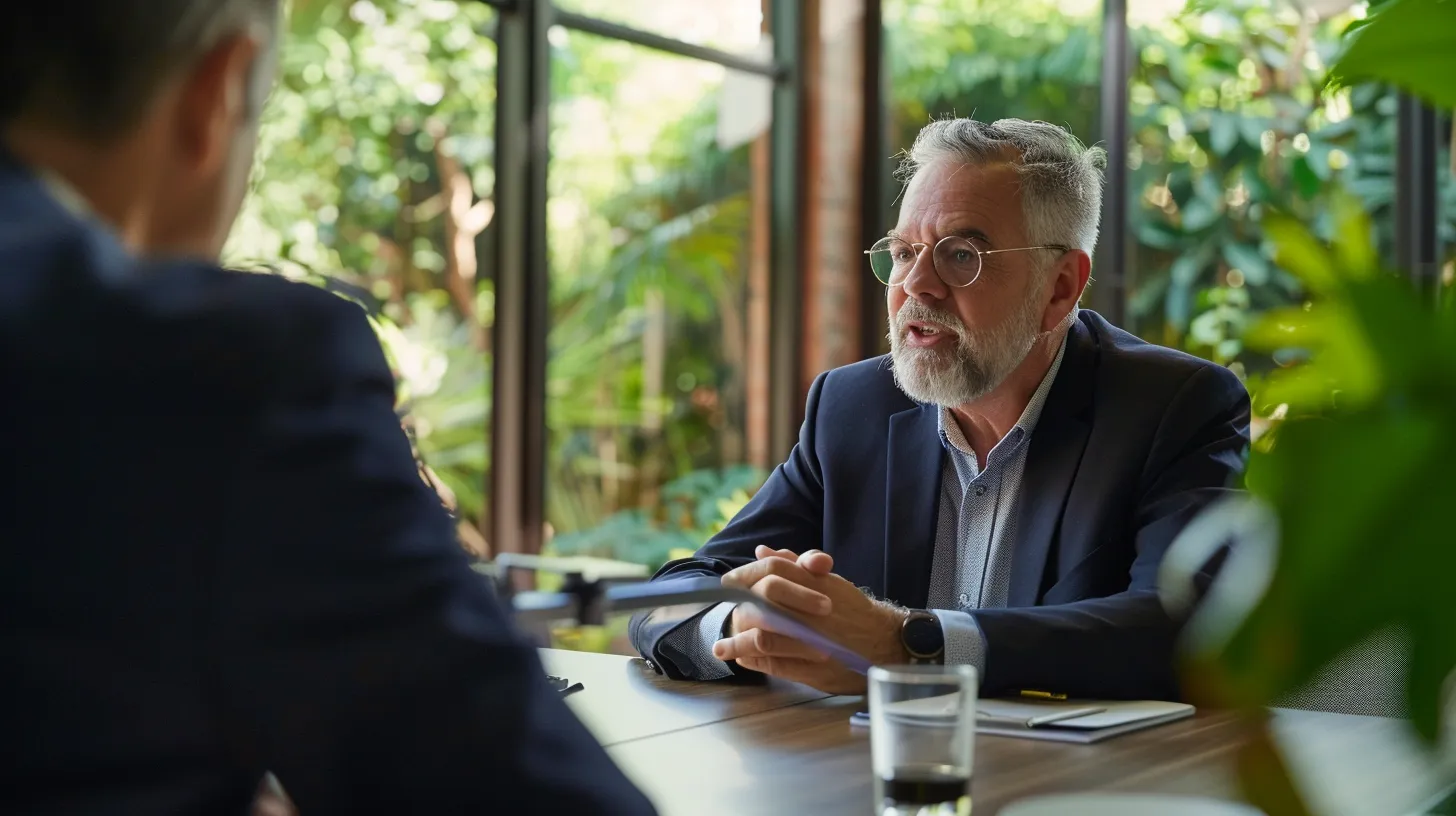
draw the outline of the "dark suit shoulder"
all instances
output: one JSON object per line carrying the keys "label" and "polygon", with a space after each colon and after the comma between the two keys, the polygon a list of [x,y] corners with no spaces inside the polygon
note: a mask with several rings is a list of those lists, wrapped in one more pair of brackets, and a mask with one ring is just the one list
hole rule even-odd
{"label": "dark suit shoulder", "polygon": [[1193,387],[1230,398],[1246,393],[1244,386],[1233,372],[1224,366],[1179,350],[1147,342],[1111,324],[1094,312],[1083,310],[1080,319],[1098,342],[1103,383],[1117,388],[1143,389],[1139,398],[1170,396],[1185,387]]}
{"label": "dark suit shoulder", "polygon": [[914,408],[918,405],[903,393],[896,384],[890,355],[883,355],[832,369],[821,376],[821,410],[830,409],[836,412],[850,411],[855,413],[882,416]]}
{"label": "dark suit shoulder", "polygon": [[140,308],[139,315],[156,320],[191,319],[250,328],[272,341],[265,346],[282,350],[294,342],[325,339],[346,325],[368,325],[360,306],[321,288],[272,274],[237,271],[191,262],[139,264],[133,290],[128,294]]}
{"label": "dark suit shoulder", "polygon": [[235,385],[255,394],[283,388],[293,391],[324,388],[342,378],[383,377],[390,375],[380,347],[360,306],[317,287],[269,274],[234,271],[194,262],[141,263],[128,284],[113,288],[109,299],[116,301],[117,335],[147,345],[161,359],[171,359],[179,367],[195,370],[204,380],[215,380],[209,372],[225,372]]}

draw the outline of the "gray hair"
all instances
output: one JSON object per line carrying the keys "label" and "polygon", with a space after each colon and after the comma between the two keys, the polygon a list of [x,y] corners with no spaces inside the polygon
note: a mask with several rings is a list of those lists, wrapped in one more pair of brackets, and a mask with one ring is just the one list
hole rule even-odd
{"label": "gray hair", "polygon": [[255,32],[265,44],[254,65],[249,91],[250,113],[257,113],[266,98],[279,31],[283,0],[68,0],[64,2],[40,3],[8,20],[0,35],[0,124],[22,116],[35,116],[95,138],[113,137],[132,127],[169,78],[230,36]]}
{"label": "gray hair", "polygon": [[1096,245],[1102,205],[1103,172],[1106,166],[1106,151],[1099,147],[1087,147],[1065,128],[1043,122],[1004,118],[990,124],[967,118],[952,118],[932,122],[920,131],[911,148],[904,155],[896,177],[907,185],[921,168],[944,159],[979,165],[1011,160],[1021,179],[1021,198],[1027,236],[1032,245],[1059,245],[1082,250],[1091,255]]}

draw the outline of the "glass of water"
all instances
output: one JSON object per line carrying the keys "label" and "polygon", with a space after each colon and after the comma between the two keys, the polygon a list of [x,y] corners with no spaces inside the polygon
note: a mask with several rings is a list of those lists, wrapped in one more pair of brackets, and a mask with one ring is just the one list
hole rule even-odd
{"label": "glass of water", "polygon": [[885,816],[968,816],[971,811],[971,785],[976,718],[977,674],[972,666],[917,665],[913,666],[876,666],[869,670],[869,696],[872,758],[875,777],[875,813]]}

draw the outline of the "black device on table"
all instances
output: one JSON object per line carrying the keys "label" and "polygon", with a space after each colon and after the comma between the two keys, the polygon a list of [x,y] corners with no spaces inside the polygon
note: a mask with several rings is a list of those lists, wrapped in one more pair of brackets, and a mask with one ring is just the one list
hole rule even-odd
{"label": "black device on table", "polygon": [[547,680],[553,689],[561,693],[563,697],[578,691],[584,690],[584,684],[580,682],[571,683],[567,678],[551,675],[547,675]]}

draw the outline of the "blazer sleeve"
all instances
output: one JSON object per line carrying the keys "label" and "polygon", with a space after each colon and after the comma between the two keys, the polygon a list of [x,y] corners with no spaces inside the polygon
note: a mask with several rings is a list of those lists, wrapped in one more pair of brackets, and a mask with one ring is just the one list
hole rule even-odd
{"label": "blazer sleeve", "polygon": [[[1176,639],[1183,620],[1170,618],[1159,598],[1155,579],[1164,554],[1183,527],[1206,506],[1227,493],[1236,484],[1246,458],[1250,412],[1248,393],[1234,375],[1221,367],[1203,366],[1190,376],[1167,409],[1154,441],[1142,482],[1134,531],[1135,554],[1128,590],[1106,597],[1038,607],[977,610],[972,613],[986,640],[986,669],[981,688],[990,695],[1055,685],[1053,690],[1078,697],[1140,699],[1179,699],[1181,695],[1175,668]],[[1206,586],[1221,557],[1207,564],[1200,585]]]}
{"label": "blazer sleeve", "polygon": [[[818,376],[809,390],[805,414],[798,441],[785,462],[777,467],[748,504],[717,534],[692,557],[669,562],[654,575],[653,581],[706,576],[717,577],[755,560],[754,551],[759,544],[800,553],[823,546],[823,478],[815,448],[819,403],[829,373]],[[675,679],[697,679],[690,657],[676,653],[665,636],[685,625],[693,625],[711,606],[697,608],[667,607],[635,615],[628,627],[633,646],[661,672]],[[756,678],[758,674],[729,663],[735,677],[743,679]]]}
{"label": "blazer sleeve", "polygon": [[298,285],[271,306],[277,373],[271,395],[248,439],[249,455],[234,486],[224,545],[210,574],[212,679],[220,715],[216,720],[239,764],[273,770],[303,812],[580,812],[645,815],[653,810],[547,684],[537,653],[517,632],[456,542],[451,523],[433,493],[422,483],[394,411],[394,381],[361,309],[331,294]]}

